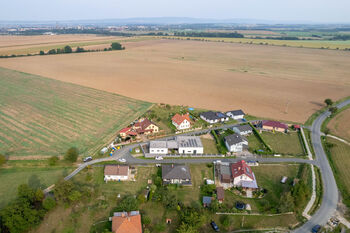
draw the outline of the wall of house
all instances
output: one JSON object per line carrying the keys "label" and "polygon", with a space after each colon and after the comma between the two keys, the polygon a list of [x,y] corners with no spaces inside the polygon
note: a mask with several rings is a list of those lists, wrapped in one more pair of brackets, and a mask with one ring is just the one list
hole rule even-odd
{"label": "wall of house", "polygon": [[276,128],[269,126],[263,126],[263,129],[272,131],[285,132],[285,129],[281,128]]}
{"label": "wall of house", "polygon": [[167,154],[168,152],[168,148],[150,148],[150,154]]}
{"label": "wall of house", "polygon": [[207,122],[213,124],[213,123],[217,123],[219,121],[217,120],[209,120],[202,116],[200,116],[201,118],[202,119]]}
{"label": "wall of house", "polygon": [[179,154],[194,154],[194,152],[196,152],[195,154],[203,154],[203,147],[190,147],[182,148],[184,147],[179,147],[178,152],[179,150]]}
{"label": "wall of house", "polygon": [[234,183],[233,181],[234,186],[241,186],[241,182],[244,181],[253,181],[251,178],[244,174],[240,176],[234,178]]}
{"label": "wall of house", "polygon": [[104,178],[105,181],[112,181],[127,180],[128,178],[128,176],[111,175],[105,175]]}
{"label": "wall of house", "polygon": [[176,122],[172,121],[172,124],[179,130],[187,129],[191,127],[191,125],[189,121],[185,120],[180,124],[179,126]]}

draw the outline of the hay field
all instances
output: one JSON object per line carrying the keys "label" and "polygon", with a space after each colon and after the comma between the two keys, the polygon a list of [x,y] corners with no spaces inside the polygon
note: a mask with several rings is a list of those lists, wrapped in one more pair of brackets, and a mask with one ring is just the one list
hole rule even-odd
{"label": "hay field", "polygon": [[68,54],[40,57],[29,57],[5,59],[0,59],[0,66],[22,71],[120,94],[126,96],[151,102],[185,105],[206,109],[228,110],[241,108],[251,115],[262,116],[270,118],[303,122],[313,113],[322,107],[324,98],[338,99],[349,95],[350,87],[350,53],[343,51],[321,50],[298,48],[253,45],[247,44],[169,40],[148,40],[150,41],[128,42],[123,44],[128,49],[121,51],[75,54]]}
{"label": "hay field", "polygon": [[331,133],[344,139],[348,141],[350,141],[350,120],[349,122],[350,116],[350,108],[349,108],[345,110],[336,115],[328,124],[327,127],[330,129]]}
{"label": "hay field", "polygon": [[65,45],[69,45],[74,48],[79,47],[77,46],[84,47],[88,49],[102,49],[110,46],[111,43],[115,41],[120,41],[139,40],[139,38],[133,37],[126,37],[108,36],[84,34],[74,34],[72,35],[69,34],[65,35],[49,35],[27,36],[0,36],[0,55],[9,55],[16,54],[16,55],[32,53],[32,54],[37,53],[41,50],[46,52],[51,49],[54,49],[64,47]]}
{"label": "hay field", "polygon": [[110,93],[76,85],[1,68],[0,73],[0,153],[6,154],[10,156],[21,156],[62,155],[70,146],[75,146],[85,155],[95,153],[118,133],[117,131],[145,112],[151,104]]}

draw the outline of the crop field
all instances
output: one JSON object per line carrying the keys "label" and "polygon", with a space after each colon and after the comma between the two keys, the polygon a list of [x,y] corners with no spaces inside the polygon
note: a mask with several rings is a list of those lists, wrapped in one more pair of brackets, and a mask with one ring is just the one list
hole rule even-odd
{"label": "crop field", "polygon": [[[46,52],[51,49],[55,49],[65,47],[63,46],[70,45],[73,49],[79,46],[87,49],[102,49],[110,47],[111,43],[114,42],[137,41],[141,38],[133,37],[126,37],[108,36],[86,35],[76,35],[51,35],[29,36],[0,36],[0,55],[11,55],[13,54],[18,55],[23,54],[25,55],[31,53],[31,54],[38,53],[42,50]],[[143,38],[144,41],[148,38]]]}
{"label": "crop field", "polygon": [[336,115],[328,124],[327,126],[330,130],[331,134],[333,134],[342,138],[348,141],[350,141],[350,120],[349,122],[350,116],[350,108],[349,108],[345,110]]}
{"label": "crop field", "polygon": [[324,98],[340,99],[347,96],[350,91],[350,53],[346,51],[340,51],[256,45],[252,44],[226,43],[178,40],[147,40],[126,43],[127,50],[117,51],[76,54],[65,54],[41,57],[43,56],[0,59],[0,67],[4,67],[107,91],[150,102],[189,106],[204,109],[222,110],[243,109],[247,114],[297,122],[303,122],[314,112],[323,107]]}
{"label": "crop field", "polygon": [[144,113],[152,104],[93,89],[32,75],[6,69],[0,68],[0,153],[12,156],[35,156],[62,155],[69,147],[74,146],[78,148],[82,154],[94,154],[104,145],[110,141],[119,129]]}
{"label": "crop field", "polygon": [[347,192],[347,196],[349,196],[350,194],[350,172],[349,168],[350,164],[350,146],[345,144],[345,143],[339,141],[331,138],[327,138],[327,142],[332,143],[334,146],[330,149],[332,161],[332,163],[334,167],[333,171],[335,174],[337,181],[338,185],[341,190],[343,189]]}
{"label": "crop field", "polygon": [[262,136],[266,142],[272,149],[274,152],[279,153],[287,155],[305,155],[302,143],[297,132],[291,132],[287,134],[283,133],[276,132],[274,133],[268,132],[264,132],[263,131]]}
{"label": "crop field", "polygon": [[[350,49],[350,41],[340,41],[318,40],[285,40],[263,39],[237,38],[223,38],[201,37],[190,37],[190,40],[203,40],[216,42],[237,43],[249,44],[268,45],[278,46],[291,47],[307,48],[320,49],[327,49],[338,50]],[[174,36],[170,37],[168,36],[164,38],[179,39],[186,40],[186,37],[178,37]],[[262,35],[254,35],[257,36],[264,36]]]}

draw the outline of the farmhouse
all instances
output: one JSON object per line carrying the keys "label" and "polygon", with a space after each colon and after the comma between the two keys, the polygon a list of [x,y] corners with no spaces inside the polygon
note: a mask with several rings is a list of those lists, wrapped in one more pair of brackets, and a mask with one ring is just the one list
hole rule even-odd
{"label": "farmhouse", "polygon": [[124,232],[133,233],[142,233],[141,216],[139,212],[140,211],[132,211],[130,212],[116,212],[113,214],[112,221],[112,232],[115,233],[126,233]]}
{"label": "farmhouse", "polygon": [[200,114],[201,119],[202,119],[207,122],[211,124],[217,123],[220,122],[228,121],[229,119],[229,117],[224,114],[220,112],[216,112],[208,111],[209,112],[204,112]]}
{"label": "farmhouse", "polygon": [[138,133],[139,134],[145,134],[158,133],[159,131],[159,127],[154,123],[148,119],[146,118],[142,118],[144,119],[141,119],[136,123],[133,125],[132,129]]}
{"label": "farmhouse", "polygon": [[191,185],[191,176],[189,167],[186,165],[181,165],[175,164],[177,165],[171,164],[166,164],[162,165],[162,176],[163,184],[176,184],[187,185]]}
{"label": "farmhouse", "polygon": [[182,154],[203,154],[203,146],[199,136],[178,136],[174,139],[165,141],[166,140],[161,140],[151,141],[149,144],[149,148],[150,154],[157,155],[164,155],[169,153],[169,150],[174,150],[175,153]]}
{"label": "farmhouse", "polygon": [[245,115],[245,113],[241,110],[235,110],[231,111],[225,112],[227,113],[225,114],[233,119],[237,120],[239,119],[243,119]]}
{"label": "farmhouse", "polygon": [[190,128],[191,126],[191,122],[190,118],[189,113],[182,115],[181,115],[177,113],[172,118],[172,123],[176,128],[177,130],[181,130]]}
{"label": "farmhouse", "polygon": [[224,141],[228,151],[233,152],[242,152],[243,150],[248,148],[248,141],[245,137],[240,135],[241,134],[234,133],[236,134],[229,135],[224,138]]}
{"label": "farmhouse", "polygon": [[263,121],[262,122],[262,127],[264,130],[275,131],[282,132],[286,132],[288,129],[288,125],[285,124],[277,121],[265,120]]}
{"label": "farmhouse", "polygon": [[245,189],[248,189],[253,190],[258,188],[254,173],[253,173],[251,169],[246,163],[244,160],[239,161],[239,162],[231,164],[219,164],[217,170],[219,179],[224,188],[237,187],[241,187]]}
{"label": "farmhouse", "polygon": [[252,133],[253,131],[252,132],[252,127],[250,125],[246,124],[247,125],[241,125],[233,127],[232,129],[234,132],[244,136]]}
{"label": "farmhouse", "polygon": [[125,165],[106,165],[104,169],[104,180],[105,182],[110,181],[117,181],[128,180],[129,176],[129,166]]}

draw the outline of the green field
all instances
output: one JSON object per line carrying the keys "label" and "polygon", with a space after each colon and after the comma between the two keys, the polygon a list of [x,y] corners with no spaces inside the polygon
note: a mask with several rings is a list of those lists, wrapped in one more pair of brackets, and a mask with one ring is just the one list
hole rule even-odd
{"label": "green field", "polygon": [[296,155],[300,156],[305,154],[304,151],[303,146],[301,143],[301,141],[297,132],[283,133],[277,132],[273,133],[269,132],[263,132],[261,135],[269,146],[277,153],[287,155]]}
{"label": "green field", "polygon": [[114,94],[80,86],[66,83],[16,71],[0,68],[0,153],[19,156],[62,155],[70,146],[75,146],[84,154],[94,154],[117,134],[117,131],[145,112],[152,104]]}
{"label": "green field", "polygon": [[[310,48],[319,49],[323,48],[324,49],[340,49],[338,50],[350,49],[350,41],[340,41],[318,40],[282,40],[264,39],[260,39],[238,38],[221,38],[201,37],[191,37],[190,40],[201,40],[217,42],[236,43],[250,44],[269,45],[279,46],[298,47]],[[167,36],[163,38],[176,39],[185,40],[188,38],[184,37]]]}
{"label": "green field", "polygon": [[[334,175],[335,175],[338,187],[342,194],[343,201],[350,209],[350,168],[349,170],[350,162],[350,146],[344,143],[337,140],[331,138],[327,138],[327,142],[333,145],[330,149],[330,154],[329,159],[333,169]],[[350,219],[350,210],[347,217]]]}
{"label": "green field", "polygon": [[17,187],[22,184],[26,184],[28,183],[33,186],[39,188],[46,188],[56,182],[65,175],[72,170],[70,169],[72,168],[54,167],[45,168],[41,167],[13,167],[9,168],[1,168],[0,171],[0,208],[4,206],[15,198],[17,194]]}

